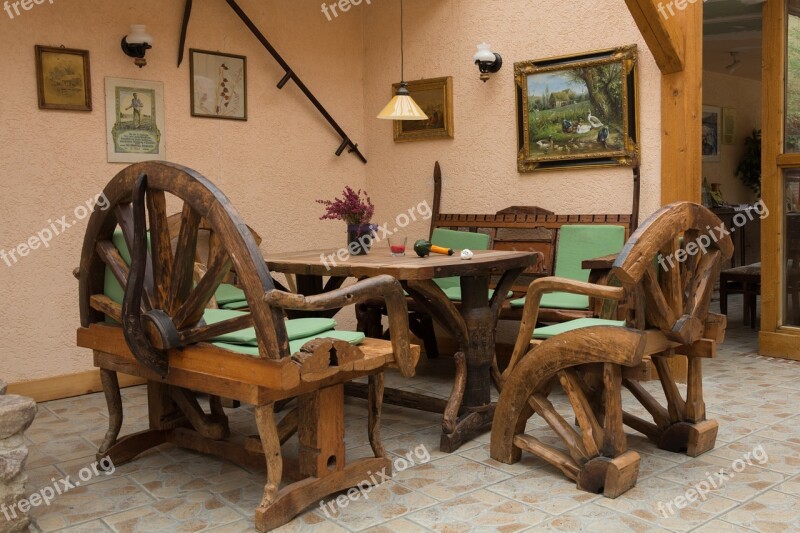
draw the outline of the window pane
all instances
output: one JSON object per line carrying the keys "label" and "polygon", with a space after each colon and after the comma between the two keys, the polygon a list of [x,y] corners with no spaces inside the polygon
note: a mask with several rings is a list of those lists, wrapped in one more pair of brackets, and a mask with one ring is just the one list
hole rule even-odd
{"label": "window pane", "polygon": [[785,227],[785,278],[785,300],[784,325],[800,327],[800,169],[793,169],[785,171],[785,198],[784,205]]}
{"label": "window pane", "polygon": [[800,0],[789,0],[787,40],[786,107],[785,142],[785,153],[800,153]]}

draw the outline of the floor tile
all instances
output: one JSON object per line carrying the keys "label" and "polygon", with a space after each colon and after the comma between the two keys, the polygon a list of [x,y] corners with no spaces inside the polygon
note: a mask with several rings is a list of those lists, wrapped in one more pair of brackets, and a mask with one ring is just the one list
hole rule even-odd
{"label": "floor tile", "polygon": [[773,532],[796,531],[800,530],[800,499],[777,491],[769,491],[721,516],[723,520],[759,531],[773,533]]}
{"label": "floor tile", "polygon": [[178,498],[164,499],[153,504],[108,516],[103,519],[116,533],[145,533],[155,531],[169,531],[177,533],[202,531],[212,527],[233,523],[241,519],[241,515],[225,505],[221,499],[208,492],[199,491],[182,495]]}
{"label": "floor tile", "polygon": [[509,478],[508,474],[485,465],[459,456],[453,455],[411,468],[395,475],[397,481],[410,488],[421,492],[440,501],[446,501],[468,492],[476,490]]}

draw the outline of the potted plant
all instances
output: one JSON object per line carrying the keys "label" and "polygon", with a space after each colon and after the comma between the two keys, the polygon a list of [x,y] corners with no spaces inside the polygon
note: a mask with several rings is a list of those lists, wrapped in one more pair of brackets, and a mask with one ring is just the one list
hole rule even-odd
{"label": "potted plant", "polygon": [[745,151],[741,159],[737,168],[737,175],[744,184],[755,192],[759,197],[761,193],[761,149],[762,145],[761,138],[761,130],[753,130],[752,134],[745,138]]}
{"label": "potted plant", "polygon": [[320,220],[343,220],[347,225],[347,248],[352,255],[366,255],[369,251],[377,226],[370,223],[374,212],[374,206],[365,190],[354,191],[351,187],[346,186],[341,197],[330,200],[318,200],[316,202],[325,206],[325,214],[321,215]]}

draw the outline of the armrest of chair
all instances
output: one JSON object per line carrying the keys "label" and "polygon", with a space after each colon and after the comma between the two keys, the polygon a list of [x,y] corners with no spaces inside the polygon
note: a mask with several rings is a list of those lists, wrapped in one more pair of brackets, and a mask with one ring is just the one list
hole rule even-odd
{"label": "armrest of chair", "polygon": [[584,295],[597,298],[620,301],[624,298],[624,289],[620,287],[613,287],[578,281],[566,278],[552,277],[536,279],[529,285],[519,333],[510,362],[503,376],[505,378],[528,350],[538,317],[539,307],[541,299],[544,294],[555,292],[564,292]]}
{"label": "armrest of chair", "polygon": [[264,299],[269,305],[284,309],[304,311],[324,311],[358,304],[371,299],[382,298],[386,304],[393,350],[397,364],[405,378],[415,374],[414,359],[411,354],[408,312],[405,295],[400,282],[391,276],[383,275],[361,281],[352,285],[314,296],[307,296],[276,290],[265,293]]}
{"label": "armrest of chair", "polygon": [[615,261],[619,254],[615,253],[606,256],[584,260],[582,263],[582,268],[588,270],[611,270]]}

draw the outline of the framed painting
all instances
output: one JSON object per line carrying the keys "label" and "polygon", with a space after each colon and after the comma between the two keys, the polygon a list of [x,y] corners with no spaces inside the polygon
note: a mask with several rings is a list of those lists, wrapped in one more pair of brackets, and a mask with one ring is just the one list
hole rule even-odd
{"label": "framed painting", "polygon": [[89,54],[87,50],[48,47],[35,45],[35,56],[39,109],[91,111],[92,107]]}
{"label": "framed painting", "polygon": [[517,95],[518,165],[519,172],[568,168],[619,165],[630,165],[638,150],[637,83],[637,47],[633,45],[576,55],[515,63],[515,80]]}
{"label": "framed painting", "polygon": [[128,163],[152,160],[166,160],[164,122],[164,83],[114,78],[106,78],[105,84],[108,163]]}
{"label": "framed painting", "polygon": [[[442,77],[408,82],[408,89],[411,96],[428,117],[426,121],[394,121],[394,142],[409,142],[426,140],[438,138],[454,138],[453,101],[453,77]],[[396,95],[400,84],[393,84],[393,95]]]}
{"label": "framed painting", "polygon": [[237,120],[247,121],[247,94],[246,57],[242,56],[194,49],[190,49],[191,115],[197,117]]}
{"label": "framed painting", "polygon": [[703,161],[714,162],[720,162],[720,157],[721,110],[721,107],[711,106],[703,106],[702,121],[702,157]]}

